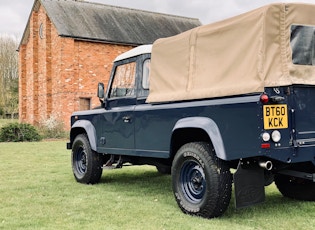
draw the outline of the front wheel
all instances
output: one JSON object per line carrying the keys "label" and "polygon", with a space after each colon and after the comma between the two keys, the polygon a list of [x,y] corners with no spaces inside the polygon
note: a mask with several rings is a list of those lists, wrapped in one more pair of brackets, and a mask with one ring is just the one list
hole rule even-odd
{"label": "front wheel", "polygon": [[212,218],[221,216],[226,210],[229,204],[231,198],[232,182],[231,175],[228,164],[215,156],[214,151],[209,144],[201,142],[194,142],[183,145],[178,151],[175,156],[172,167],[172,183],[174,195],[177,202],[182,211],[187,214],[201,216],[207,218]]}
{"label": "front wheel", "polygon": [[74,176],[77,182],[88,184],[93,184],[98,183],[101,177],[102,173],[102,166],[101,155],[93,151],[90,146],[89,140],[85,134],[80,134],[75,138],[72,149],[72,168]]}

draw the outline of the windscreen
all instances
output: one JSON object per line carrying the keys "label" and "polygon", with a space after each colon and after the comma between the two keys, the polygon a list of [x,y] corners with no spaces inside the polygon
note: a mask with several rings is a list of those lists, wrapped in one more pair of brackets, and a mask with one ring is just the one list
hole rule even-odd
{"label": "windscreen", "polygon": [[300,65],[308,65],[315,66],[315,26],[296,25],[292,25],[291,28],[291,33],[290,42],[292,50],[292,58],[293,64]]}

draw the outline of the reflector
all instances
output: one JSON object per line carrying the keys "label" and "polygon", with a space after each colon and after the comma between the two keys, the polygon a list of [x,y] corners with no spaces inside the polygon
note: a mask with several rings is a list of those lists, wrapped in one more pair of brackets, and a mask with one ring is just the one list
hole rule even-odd
{"label": "reflector", "polygon": [[270,147],[270,143],[262,143],[261,146],[261,148],[265,149],[269,149]]}

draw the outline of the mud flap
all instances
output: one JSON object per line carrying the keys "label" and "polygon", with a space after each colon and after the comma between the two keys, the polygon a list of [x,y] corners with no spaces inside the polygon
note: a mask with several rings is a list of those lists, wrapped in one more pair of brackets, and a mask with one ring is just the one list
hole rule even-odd
{"label": "mud flap", "polygon": [[265,200],[264,177],[264,169],[258,166],[256,167],[247,167],[245,168],[239,163],[237,170],[234,174],[234,182],[235,198],[235,202],[236,208],[240,208],[245,207],[264,202]]}

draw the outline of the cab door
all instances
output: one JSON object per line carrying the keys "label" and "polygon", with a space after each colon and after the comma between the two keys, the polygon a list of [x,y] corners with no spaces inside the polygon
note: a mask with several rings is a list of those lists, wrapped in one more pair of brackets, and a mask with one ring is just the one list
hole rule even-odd
{"label": "cab door", "polygon": [[[135,147],[137,156],[150,157],[167,158],[169,155],[169,147],[170,137],[174,123],[170,114],[169,110],[155,107],[156,105],[146,103],[146,100],[149,93],[150,75],[150,55],[146,54],[139,58],[139,73],[141,73],[138,78],[137,89],[137,104],[135,108],[134,114],[135,118]],[[176,121],[176,115],[172,118]]]}
{"label": "cab door", "polygon": [[115,154],[134,155],[134,110],[136,103],[136,70],[137,66],[136,59],[130,59],[117,63],[115,63],[113,75],[106,101],[106,111],[101,115],[102,122],[98,123],[102,125],[102,134],[100,140],[101,148],[107,153]]}

